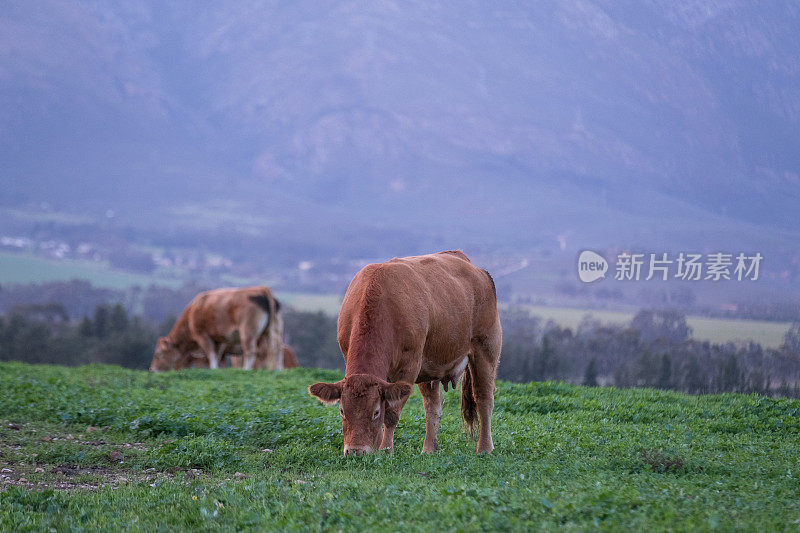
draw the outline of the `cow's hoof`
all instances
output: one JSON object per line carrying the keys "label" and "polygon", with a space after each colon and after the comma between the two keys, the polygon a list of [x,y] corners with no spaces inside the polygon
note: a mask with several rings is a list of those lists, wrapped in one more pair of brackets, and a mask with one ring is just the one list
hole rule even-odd
{"label": "cow's hoof", "polygon": [[436,445],[430,446],[424,445],[422,449],[422,453],[425,454],[431,454],[437,452],[439,448],[437,443]]}

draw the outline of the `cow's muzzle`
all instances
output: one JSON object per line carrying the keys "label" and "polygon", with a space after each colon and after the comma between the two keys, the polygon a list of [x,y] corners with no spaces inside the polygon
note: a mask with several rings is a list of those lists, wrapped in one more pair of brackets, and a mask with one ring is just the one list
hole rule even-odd
{"label": "cow's muzzle", "polygon": [[363,446],[344,446],[344,456],[346,457],[352,455],[359,456],[371,453],[373,450],[372,446],[365,445]]}

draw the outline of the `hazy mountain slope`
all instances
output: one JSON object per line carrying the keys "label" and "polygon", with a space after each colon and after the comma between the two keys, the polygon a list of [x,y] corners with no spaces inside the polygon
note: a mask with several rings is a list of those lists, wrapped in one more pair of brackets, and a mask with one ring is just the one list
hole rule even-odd
{"label": "hazy mountain slope", "polygon": [[149,2],[83,3],[12,3],[0,11],[0,153],[9,201],[46,198],[75,205],[110,206],[145,225],[169,207],[221,199],[236,201],[241,211],[275,218],[390,226],[438,233],[444,241],[467,237],[500,246],[569,234],[589,242],[641,239],[662,242],[702,241],[698,228],[715,234],[743,220],[750,243],[772,231],[795,240],[800,194],[800,46],[798,9],[791,3],[724,2],[568,2],[526,4],[349,2],[335,4],[238,2],[197,7]]}

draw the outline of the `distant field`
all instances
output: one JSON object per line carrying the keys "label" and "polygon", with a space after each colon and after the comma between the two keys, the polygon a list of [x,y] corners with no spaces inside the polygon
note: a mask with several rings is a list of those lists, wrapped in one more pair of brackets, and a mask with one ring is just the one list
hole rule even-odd
{"label": "distant field", "polygon": [[697,396],[646,389],[587,388],[559,383],[497,384],[493,429],[496,450],[490,456],[476,456],[475,443],[462,432],[457,391],[446,392],[437,454],[420,455],[425,426],[421,396],[416,389],[403,410],[395,438],[395,452],[343,458],[341,424],[336,406],[323,406],[306,392],[310,383],[342,379],[340,372],[301,368],[286,371],[194,370],[159,374],[98,365],[73,368],[0,362],[4,388],[0,409],[0,531],[185,531],[221,529],[227,531],[700,531],[796,531],[800,516],[796,493],[800,484],[800,401],[735,394]]}
{"label": "distant field", "polygon": [[134,285],[147,286],[152,284],[176,287],[182,284],[179,280],[170,280],[143,275],[116,271],[104,264],[100,264],[88,261],[54,260],[47,259],[9,252],[0,252],[0,284],[11,283],[37,283],[55,281],[64,281],[74,279],[89,280],[94,286],[115,289],[125,289]]}
{"label": "distant field", "polygon": [[[77,279],[89,280],[95,286],[116,289],[124,289],[134,285],[147,286],[152,284],[176,287],[181,285],[182,281],[123,272],[113,270],[106,265],[85,261],[57,261],[8,252],[0,252],[0,283],[27,283]],[[791,324],[787,322],[773,322],[749,320],[723,319],[689,316],[688,321],[693,330],[693,338],[720,343],[736,340],[752,340],[766,347],[778,347]],[[634,313],[630,312],[539,306],[526,306],[533,315],[552,320],[566,327],[575,328],[587,313],[604,323],[625,323],[630,321]],[[342,296],[333,294],[312,294],[278,291],[279,298],[289,305],[301,311],[321,311],[333,315],[338,314]]]}
{"label": "distant field", "polygon": [[330,315],[337,315],[341,305],[342,297],[335,295],[294,293],[277,291],[276,294],[280,301],[286,303],[295,309],[301,311],[313,312],[320,311]]}
{"label": "distant field", "polygon": [[[693,338],[719,343],[737,340],[752,340],[761,344],[766,347],[778,347],[782,342],[785,334],[792,324],[786,322],[773,322],[749,320],[711,318],[695,316],[688,316],[687,321],[693,330]],[[535,306],[526,306],[533,315],[552,320],[566,327],[575,328],[587,314],[604,323],[614,323],[618,324],[630,322],[635,313],[599,310]]]}
{"label": "distant field", "polygon": [[[752,340],[766,347],[778,347],[783,341],[785,333],[789,330],[791,323],[689,316],[687,320],[693,331],[693,339],[706,340],[716,343],[721,343],[739,340]],[[635,313],[631,312],[538,306],[524,306],[529,309],[531,314],[547,320],[551,319],[565,327],[575,328],[587,314],[604,323],[624,324],[630,322]],[[296,309],[303,311],[321,311],[333,315],[338,313],[342,297],[337,295],[323,295],[296,293],[277,293],[280,298]]]}

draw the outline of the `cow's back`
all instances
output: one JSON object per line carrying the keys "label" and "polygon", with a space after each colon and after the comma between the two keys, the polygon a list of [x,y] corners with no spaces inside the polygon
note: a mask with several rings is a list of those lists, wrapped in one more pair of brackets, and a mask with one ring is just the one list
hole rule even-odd
{"label": "cow's back", "polygon": [[235,295],[235,289],[215,289],[198,294],[190,303],[187,309],[190,329],[195,334],[204,334],[214,337],[226,334],[235,317],[232,317],[232,301]]}
{"label": "cow's back", "polygon": [[408,258],[407,263],[420,279],[428,316],[427,332],[425,342],[425,356],[435,363],[460,357],[469,351],[472,338],[481,335],[498,320],[497,314],[496,297],[492,280],[488,273],[472,264],[463,252],[455,251]]}
{"label": "cow's back", "polygon": [[[403,353],[420,353],[436,365],[465,356],[469,349],[471,339],[497,322],[496,297],[491,279],[486,272],[474,266],[462,252],[456,251],[404,258],[396,258],[384,263],[369,265],[358,273],[349,287],[342,306],[339,323],[339,340],[347,361],[351,342],[357,350],[366,350],[365,345],[383,342],[384,350],[393,351],[386,356],[395,359],[404,357]],[[390,364],[398,365],[404,362],[396,360]]]}
{"label": "cow's back", "polygon": [[191,301],[186,310],[189,326],[195,334],[202,333],[215,337],[228,335],[237,328],[244,314],[261,307],[250,298],[265,296],[269,299],[273,299],[270,288],[262,286],[244,288],[223,288],[206,291],[199,294]]}

